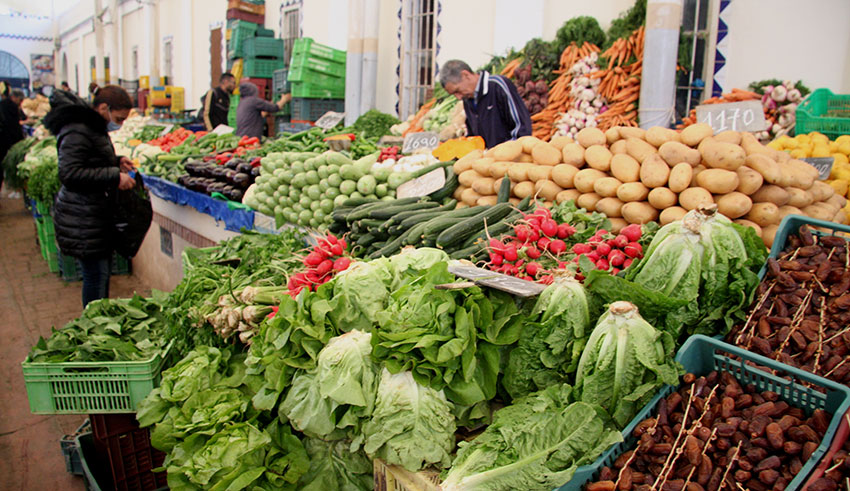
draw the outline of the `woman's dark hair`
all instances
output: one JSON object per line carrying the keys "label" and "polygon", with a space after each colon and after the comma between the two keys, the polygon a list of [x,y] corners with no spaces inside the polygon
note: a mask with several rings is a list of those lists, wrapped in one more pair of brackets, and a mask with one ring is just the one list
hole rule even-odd
{"label": "woman's dark hair", "polygon": [[111,110],[117,110],[132,109],[133,105],[132,101],[127,92],[122,87],[115,85],[106,85],[106,86],[95,89],[92,105],[95,107],[102,103],[106,103]]}
{"label": "woman's dark hair", "polygon": [[90,94],[95,94],[99,88],[98,84],[95,82],[91,82],[88,87],[88,90]]}

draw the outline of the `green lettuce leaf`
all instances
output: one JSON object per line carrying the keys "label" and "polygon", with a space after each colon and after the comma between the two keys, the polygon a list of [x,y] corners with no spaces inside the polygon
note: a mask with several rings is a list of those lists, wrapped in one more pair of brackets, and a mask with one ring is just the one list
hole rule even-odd
{"label": "green lettuce leaf", "polygon": [[344,441],[328,442],[321,440],[308,438],[304,442],[304,446],[310,458],[310,468],[302,477],[298,484],[300,491],[367,491],[374,489],[373,470],[373,464],[363,451],[351,452],[348,443]]}

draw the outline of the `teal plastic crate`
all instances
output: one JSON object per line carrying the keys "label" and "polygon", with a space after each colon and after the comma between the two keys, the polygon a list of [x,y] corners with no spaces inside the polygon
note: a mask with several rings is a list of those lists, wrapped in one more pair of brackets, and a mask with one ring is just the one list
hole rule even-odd
{"label": "teal plastic crate", "polygon": [[270,37],[249,37],[244,40],[243,52],[245,57],[253,58],[254,57],[269,57],[282,58],[284,53],[283,40]]}
{"label": "teal plastic crate", "polygon": [[[778,258],[785,248],[786,248],[788,237],[797,233],[801,226],[806,225],[810,227],[813,234],[822,236],[829,235],[850,234],[850,226],[799,215],[787,215],[780,224],[775,235],[773,243],[768,258]],[[759,272],[759,277],[763,279],[767,270],[766,263]],[[844,238],[850,240],[850,235],[843,235]]]}
{"label": "teal plastic crate", "polygon": [[298,82],[307,83],[324,88],[336,89],[344,91],[345,87],[345,78],[325,74],[300,65],[299,67],[292,69],[288,75],[288,82]]}
{"label": "teal plastic crate", "polygon": [[345,88],[327,88],[309,83],[305,82],[292,82],[291,87],[291,92],[293,97],[303,98],[324,99],[344,99],[345,95]]}
{"label": "teal plastic crate", "polygon": [[244,61],[243,72],[243,76],[253,78],[272,78],[274,71],[284,67],[284,63],[282,59],[245,58]]}
{"label": "teal plastic crate", "polygon": [[[714,371],[732,373],[742,386],[752,384],[760,391],[774,391],[791,406],[801,408],[808,414],[817,409],[824,409],[833,415],[827,431],[817,449],[786,489],[799,489],[826,451],[844,415],[850,407],[850,387],[845,386],[703,335],[695,335],[690,337],[680,349],[675,360],[682,364],[687,372],[702,376]],[[638,424],[653,415],[659,402],[675,391],[676,387],[667,385],[663,388],[637,415],[622,432],[624,441],[612,446],[592,464],[579,467],[570,482],[560,487],[557,491],[579,491],[588,483],[596,479],[602,467],[611,467],[619,456],[634,447],[636,439],[631,435]],[[755,368],[753,364],[769,369],[772,373]]]}
{"label": "teal plastic crate", "polygon": [[338,99],[322,99],[300,98],[296,97],[291,100],[292,108],[292,115],[291,119],[295,121],[305,121],[314,122],[328,111],[344,112],[345,108],[345,101]]}
{"label": "teal plastic crate", "polygon": [[312,38],[305,37],[295,39],[293,45],[293,55],[297,54],[307,56],[313,58],[319,58],[343,64],[346,62],[346,52],[324,45],[315,42]]}
{"label": "teal plastic crate", "polygon": [[230,105],[228,110],[227,121],[227,125],[235,129],[237,122],[237,111],[240,98],[239,94],[231,94],[229,99]]}
{"label": "teal plastic crate", "polygon": [[272,90],[273,96],[277,97],[281,94],[287,93],[291,91],[291,84],[288,78],[288,68],[284,68],[274,71],[272,79]]}
{"label": "teal plastic crate", "polygon": [[[308,53],[303,52],[299,53],[293,51],[289,68],[292,73],[298,70],[308,69],[317,72],[335,77],[341,78],[345,78],[346,68],[345,62],[338,62],[322,59],[309,57]],[[293,80],[291,74],[289,80]]]}
{"label": "teal plastic crate", "polygon": [[22,362],[22,369],[30,407],[32,414],[98,414],[135,412],[138,405],[159,383],[162,369],[173,344],[173,340],[163,351],[144,361],[110,362],[91,362],[37,363],[31,362],[29,356]]}
{"label": "teal plastic crate", "polygon": [[82,273],[77,260],[75,258],[62,254],[61,251],[57,251],[56,254],[58,265],[58,272],[63,280],[67,282],[74,282],[82,280]]}
{"label": "teal plastic crate", "polygon": [[275,34],[273,30],[262,27],[257,28],[257,37],[264,37],[273,38]]}
{"label": "teal plastic crate", "polygon": [[838,95],[826,88],[819,88],[807,96],[799,105],[796,110],[795,134],[803,134],[817,131],[833,139],[843,135],[850,134],[850,95]]}

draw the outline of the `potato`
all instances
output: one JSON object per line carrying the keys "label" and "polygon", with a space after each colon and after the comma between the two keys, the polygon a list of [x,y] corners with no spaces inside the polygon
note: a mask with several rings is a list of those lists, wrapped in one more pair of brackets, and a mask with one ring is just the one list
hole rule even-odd
{"label": "potato", "polygon": [[741,141],[741,133],[736,131],[728,130],[719,133],[713,136],[716,141],[740,145]]}
{"label": "potato", "polygon": [[696,166],[700,164],[702,158],[698,150],[689,147],[677,141],[669,141],[660,146],[658,151],[661,156],[670,167],[672,167],[682,162],[686,162],[692,166]]}
{"label": "potato", "polygon": [[610,168],[610,166],[613,155],[607,148],[601,145],[594,145],[586,149],[585,154],[585,160],[590,167],[598,170],[607,172]]}
{"label": "potato", "polygon": [[616,141],[610,145],[609,149],[614,155],[621,154],[627,154],[627,145],[626,140],[621,139]]}
{"label": "potato", "polygon": [[514,197],[510,197],[508,202],[515,206],[522,202],[521,201],[519,198]]}
{"label": "potato", "polygon": [[[470,207],[471,206],[461,201],[459,202],[458,202],[455,208],[456,209],[461,209]],[[517,198],[513,198],[511,199],[515,199]]]}
{"label": "potato", "polygon": [[468,170],[461,173],[458,177],[459,183],[464,186],[471,187],[473,182],[483,177],[483,176],[474,170]]}
{"label": "potato", "polygon": [[619,126],[617,129],[621,139],[636,138],[645,140],[646,130],[638,127]]}
{"label": "potato", "polygon": [[[812,179],[816,180],[820,180],[820,174],[818,170],[813,166],[807,162],[799,159],[788,158],[787,162],[798,169],[803,173],[810,175]],[[790,157],[790,154],[783,152],[778,152],[781,154]]]}
{"label": "potato", "polygon": [[581,169],[574,177],[574,187],[583,193],[589,193],[593,192],[594,184],[597,179],[608,177],[606,173],[593,169]]}
{"label": "potato", "polygon": [[647,130],[645,137],[646,141],[657,148],[662,146],[666,142],[670,141],[679,142],[679,134],[674,130],[667,128],[656,126]]}
{"label": "potato", "polygon": [[626,221],[632,224],[644,224],[652,221],[656,221],[658,217],[658,210],[647,203],[643,202],[630,202],[624,204],[621,210],[624,218]]}
{"label": "potato", "polygon": [[779,182],[778,184],[784,187],[797,187],[803,189],[808,189],[812,187],[817,179],[817,177],[813,177],[807,172],[794,165],[793,160],[783,163],[777,163],[781,171]]}
{"label": "potato", "polygon": [[579,196],[576,200],[576,205],[589,211],[595,211],[595,204],[603,198],[595,193],[584,193]]}
{"label": "potato", "polygon": [[751,168],[747,166],[742,166],[735,170],[739,179],[739,183],[737,189],[735,190],[744,194],[751,195],[760,189],[763,184],[763,179],[762,175]]}
{"label": "potato", "polygon": [[673,206],[661,211],[659,217],[659,221],[661,225],[665,225],[682,219],[686,215],[688,211],[678,206]]}
{"label": "potato", "polygon": [[642,201],[646,199],[649,193],[649,189],[641,182],[636,182],[632,183],[625,183],[620,186],[617,191],[617,196],[621,201],[626,202]]}
{"label": "potato", "polygon": [[459,185],[454,192],[452,196],[454,199],[460,201],[462,196],[463,191],[464,191],[469,188],[467,186]]}
{"label": "potato", "polygon": [[616,154],[612,156],[610,163],[610,173],[622,182],[637,182],[640,177],[640,164],[632,157],[627,154]]}
{"label": "potato", "polygon": [[517,159],[515,159],[516,162],[527,163],[534,163],[533,156],[532,158],[531,154],[526,153],[522,153]]}
{"label": "potato", "polygon": [[828,184],[822,181],[815,181],[812,186],[808,190],[811,194],[814,201],[817,202],[826,201],[830,199],[835,193],[833,188]]}
{"label": "potato", "polygon": [[523,146],[520,142],[513,140],[501,143],[490,149],[489,156],[496,160],[507,161],[513,161],[523,153]]}
{"label": "potato", "polygon": [[763,228],[761,232],[760,236],[765,244],[768,248],[772,247],[776,234],[778,231],[778,225],[773,224]]}
{"label": "potato", "polygon": [[751,195],[753,201],[758,202],[768,202],[776,204],[779,207],[789,203],[790,196],[789,191],[784,188],[774,185],[767,184],[762,186],[760,189]]}
{"label": "potato", "polygon": [[668,186],[672,192],[678,193],[689,187],[693,179],[693,168],[686,162],[682,162],[677,164],[671,169],[668,180]]}
{"label": "potato", "polygon": [[556,203],[560,203],[572,200],[573,202],[582,194],[578,190],[574,189],[567,189],[557,194],[556,199],[555,198]]}
{"label": "potato", "polygon": [[822,204],[818,203],[802,208],[803,213],[808,216],[814,218],[822,220],[829,221],[833,218],[836,212],[829,208],[821,205]]}
{"label": "potato", "polygon": [[753,228],[758,236],[761,237],[762,233],[762,228],[757,224],[749,220],[743,219],[737,219],[733,221],[741,226]]}
{"label": "potato", "polygon": [[696,183],[701,187],[706,189],[713,194],[726,194],[732,192],[737,188],[739,181],[737,173],[733,171],[720,169],[707,169],[699,174],[696,179]]}
{"label": "potato", "polygon": [[698,187],[696,183],[696,176],[701,172],[706,170],[706,167],[702,165],[697,165],[699,166],[694,167],[692,171],[692,179],[690,188],[691,187]]}
{"label": "potato", "polygon": [[762,178],[770,184],[779,184],[782,178],[782,171],[779,165],[772,159],[762,154],[749,154],[745,161],[747,166],[751,168],[763,176]]}
{"label": "potato", "polygon": [[562,148],[562,162],[571,165],[581,169],[585,163],[584,155],[585,151],[583,147],[576,143],[569,143]]}
{"label": "potato", "polygon": [[688,146],[695,147],[704,139],[712,136],[714,132],[711,126],[706,123],[698,123],[685,127],[680,134],[680,138],[681,142]]}
{"label": "potato", "polygon": [[483,150],[475,149],[459,159],[453,164],[453,171],[458,175],[463,172],[472,168],[472,163],[482,158],[483,158]]}
{"label": "potato", "polygon": [[490,170],[491,165],[496,161],[491,158],[483,158],[477,160],[472,163],[472,169],[482,176],[490,176]]}
{"label": "potato", "polygon": [[783,151],[778,150],[768,147],[764,147],[767,151],[765,154],[774,160],[778,163],[785,163],[792,160],[790,153]]}
{"label": "potato", "polygon": [[677,204],[678,200],[677,194],[665,187],[660,187],[651,190],[647,197],[649,204],[658,210],[663,210]]}
{"label": "potato", "polygon": [[494,190],[493,186],[495,179],[488,177],[482,177],[473,181],[471,187],[475,192],[483,196],[498,194]]}
{"label": "potato", "polygon": [[798,215],[805,215],[801,209],[797,207],[789,205],[779,207],[778,209],[780,221],[785,218],[785,216],[793,214]]}
{"label": "potato", "polygon": [[551,173],[551,179],[562,188],[567,189],[575,187],[573,181],[574,177],[580,171],[576,167],[566,164],[560,164],[553,167]]}
{"label": "potato", "polygon": [[534,194],[534,183],[530,181],[523,181],[516,184],[513,189],[513,194],[518,198],[523,199]]}
{"label": "potato", "polygon": [[617,191],[622,182],[613,177],[605,177],[596,180],[594,183],[594,192],[604,197],[612,197],[617,196]]}
{"label": "potato", "polygon": [[837,223],[843,224],[847,224],[848,220],[846,212],[842,209],[837,212],[836,213],[831,221]]}
{"label": "potato", "polygon": [[547,165],[535,165],[529,169],[528,174],[528,179],[535,182],[541,180],[547,180],[551,179],[551,175],[552,167]]}
{"label": "potato", "polygon": [[642,160],[640,172],[640,179],[643,184],[650,188],[665,186],[667,184],[670,172],[670,168],[665,162],[656,152]]}
{"label": "potato", "polygon": [[626,145],[627,153],[640,163],[643,163],[649,156],[658,154],[655,148],[644,140],[637,138],[628,138],[626,141]]}
{"label": "potato", "polygon": [[564,148],[563,147],[570,143],[573,143],[574,141],[571,136],[561,135],[560,136],[556,136],[551,139],[549,143],[553,146],[560,151]]}
{"label": "potato", "polygon": [[550,180],[540,180],[535,182],[535,194],[542,197],[548,201],[555,201],[556,197],[563,189],[554,182]]}
{"label": "potato", "polygon": [[511,162],[506,162],[498,161],[492,163],[489,168],[489,176],[495,178],[495,179],[504,177],[508,173],[508,168],[515,164]]}
{"label": "potato", "polygon": [[594,145],[606,145],[607,139],[603,131],[597,128],[585,128],[576,133],[576,140],[580,145],[586,149]]}
{"label": "potato", "polygon": [[769,154],[768,148],[761,144],[753,134],[748,132],[743,132],[741,135],[741,141],[740,145],[744,150],[748,156],[759,154]]}
{"label": "potato", "polygon": [[612,127],[605,131],[605,134],[608,145],[611,145],[617,141],[621,139],[619,131],[617,127]]}
{"label": "potato", "polygon": [[545,201],[544,200],[543,205],[545,208],[550,209],[553,207],[555,203],[551,201]]}
{"label": "potato", "polygon": [[498,203],[498,197],[494,195],[486,195],[488,196],[483,196],[477,200],[476,204],[479,206],[489,206],[494,205]]}
{"label": "potato", "polygon": [[531,154],[534,162],[543,165],[553,166],[561,162],[561,152],[549,143],[541,142],[533,147]]}
{"label": "potato", "polygon": [[544,142],[537,137],[531,136],[521,136],[517,140],[522,146],[524,154],[525,153],[531,154],[534,147],[538,144]]}
{"label": "potato", "polygon": [[843,196],[837,193],[835,193],[825,202],[833,204],[840,208],[844,208],[847,204],[847,199]]}
{"label": "potato", "polygon": [[513,163],[507,170],[508,174],[512,181],[516,182],[520,182],[528,180],[528,173],[533,166],[533,164],[523,163]]}
{"label": "potato", "polygon": [[467,188],[469,189],[464,190],[461,196],[461,200],[465,203],[470,206],[476,206],[478,201],[482,196],[476,192],[471,188]]}
{"label": "potato", "polygon": [[778,207],[773,203],[754,203],[750,211],[745,216],[745,218],[758,224],[759,226],[764,227],[779,223],[779,216]]}
{"label": "potato", "polygon": [[733,171],[745,163],[746,158],[746,154],[740,146],[734,144],[717,141],[710,141],[701,147],[700,151],[704,164],[708,167]]}
{"label": "potato", "polygon": [[608,218],[611,225],[611,232],[616,234],[620,232],[624,228],[629,225],[628,222],[621,218]]}
{"label": "potato", "polygon": [[785,203],[777,204],[778,206],[787,205],[801,209],[814,203],[815,201],[813,195],[810,191],[792,187],[787,188],[788,198]]}
{"label": "potato", "polygon": [[716,202],[718,207],[718,212],[731,219],[739,218],[747,214],[752,207],[753,202],[751,198],[745,194],[738,192],[732,192],[716,198]]}
{"label": "potato", "polygon": [[689,211],[698,208],[699,206],[713,204],[714,200],[710,192],[703,188],[699,187],[693,187],[686,189],[679,194],[679,205]]}
{"label": "potato", "polygon": [[596,211],[603,213],[609,218],[622,217],[621,209],[624,204],[622,201],[615,197],[604,197],[595,204]]}

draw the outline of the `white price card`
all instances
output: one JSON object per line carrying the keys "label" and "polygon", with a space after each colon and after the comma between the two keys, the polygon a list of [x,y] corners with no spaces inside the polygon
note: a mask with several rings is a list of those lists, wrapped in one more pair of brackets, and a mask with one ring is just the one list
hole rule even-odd
{"label": "white price card", "polygon": [[233,133],[235,129],[226,125],[222,124],[220,124],[211,132],[217,135],[221,135]]}
{"label": "white price card", "polygon": [[174,125],[172,124],[166,124],[161,132],[159,136],[161,137],[169,133],[172,129]]}
{"label": "white price card", "polygon": [[340,112],[328,111],[317,120],[314,125],[323,129],[327,130],[333,128],[343,120],[345,116],[345,112]]}
{"label": "white price card", "polygon": [[708,123],[714,130],[715,134],[726,130],[755,132],[765,130],[768,126],[764,116],[764,112],[761,102],[757,100],[725,103],[701,105],[696,107],[697,121],[701,123]]}
{"label": "white price card", "polygon": [[408,154],[416,151],[422,149],[432,150],[438,147],[440,143],[439,136],[433,132],[417,132],[415,133],[409,133],[404,139],[402,150],[402,153]]}
{"label": "white price card", "polygon": [[400,199],[410,197],[418,197],[425,196],[443,188],[445,185],[446,181],[444,168],[440,167],[429,172],[415,179],[409,181],[399,186],[396,192],[396,197]]}
{"label": "white price card", "polygon": [[818,158],[805,158],[801,159],[816,168],[819,172],[819,180],[825,180],[829,178],[834,162],[834,157],[820,157]]}
{"label": "white price card", "polygon": [[528,281],[515,277],[477,267],[468,262],[454,261],[448,265],[448,271],[456,276],[473,281],[476,284],[500,290],[521,297],[530,297],[538,295],[547,287],[539,283]]}

